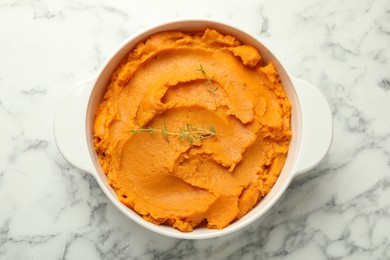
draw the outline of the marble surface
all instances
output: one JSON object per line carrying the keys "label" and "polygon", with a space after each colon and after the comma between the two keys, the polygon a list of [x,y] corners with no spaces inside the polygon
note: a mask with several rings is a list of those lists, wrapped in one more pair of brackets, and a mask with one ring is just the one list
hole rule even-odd
{"label": "marble surface", "polygon": [[[348,0],[312,1],[308,0],[274,1],[222,1],[214,0],[170,1],[96,1],[0,0],[0,259],[278,259],[390,259],[390,33],[390,2],[386,0]],[[209,17],[228,21],[256,34],[275,51],[295,75],[316,85],[328,97],[334,116],[334,142],[329,154],[317,168],[295,179],[282,199],[261,219],[243,230],[222,238],[200,241],[180,240],[161,236],[148,231],[129,220],[109,202],[93,178],[69,165],[59,154],[53,139],[53,115],[56,104],[61,95],[74,84],[94,75],[106,57],[129,35],[146,26],[176,17]]]}

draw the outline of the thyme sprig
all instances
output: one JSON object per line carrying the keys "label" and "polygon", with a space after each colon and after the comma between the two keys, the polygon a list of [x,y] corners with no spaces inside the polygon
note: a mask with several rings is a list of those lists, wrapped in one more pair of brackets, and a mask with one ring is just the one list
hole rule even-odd
{"label": "thyme sprig", "polygon": [[168,143],[170,140],[168,136],[177,136],[181,140],[187,140],[190,145],[193,144],[194,140],[201,140],[210,138],[214,136],[220,136],[215,131],[214,127],[211,124],[208,129],[200,127],[197,127],[193,124],[186,123],[185,127],[181,127],[178,132],[168,131],[165,123],[162,129],[157,129],[149,126],[145,128],[138,124],[138,129],[133,129],[129,131],[132,133],[138,134],[142,132],[148,132],[151,134],[158,132],[163,136]]}
{"label": "thyme sprig", "polygon": [[204,78],[208,81],[204,82],[204,84],[209,85],[209,89],[207,91],[213,95],[215,95],[215,93],[218,89],[220,87],[216,86],[216,87],[214,86],[212,81],[212,77],[209,77],[209,76],[204,69],[202,65],[200,65],[200,67],[196,70],[200,72],[201,72],[204,77]]}

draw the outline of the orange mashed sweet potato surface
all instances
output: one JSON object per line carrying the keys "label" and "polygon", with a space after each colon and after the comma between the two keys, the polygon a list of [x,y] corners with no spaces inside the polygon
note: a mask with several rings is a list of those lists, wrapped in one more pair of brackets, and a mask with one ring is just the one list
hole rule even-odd
{"label": "orange mashed sweet potato surface", "polygon": [[[291,106],[282,87],[278,74],[272,63],[263,64],[260,54],[254,47],[242,44],[234,37],[208,29],[203,32],[189,32],[171,31],[156,33],[130,51],[113,72],[105,94],[98,109],[94,125],[94,144],[103,170],[107,175],[109,183],[116,192],[120,201],[135,211],[145,219],[156,224],[166,224],[185,232],[204,226],[214,229],[221,229],[248,213],[271,189],[283,168],[292,134],[290,128]],[[210,132],[195,133],[199,129]]]}

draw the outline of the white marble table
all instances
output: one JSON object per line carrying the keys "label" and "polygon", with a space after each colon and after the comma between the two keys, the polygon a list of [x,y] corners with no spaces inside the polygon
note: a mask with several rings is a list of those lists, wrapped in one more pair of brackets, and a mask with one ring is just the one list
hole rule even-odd
{"label": "white marble table", "polygon": [[[307,0],[277,1],[210,1],[102,1],[98,4],[94,1],[0,0],[0,259],[207,259],[390,259],[390,2],[386,0],[311,1]],[[210,17],[228,21],[255,33],[277,53],[294,74],[318,86],[330,101],[334,117],[334,142],[329,154],[319,167],[304,175],[296,178],[284,196],[265,217],[243,230],[226,237],[202,241],[179,240],[154,234],[129,220],[111,204],[91,177],[67,164],[57,150],[53,138],[53,112],[59,98],[69,87],[82,80],[93,76],[106,57],[129,35],[146,26],[175,17]]]}

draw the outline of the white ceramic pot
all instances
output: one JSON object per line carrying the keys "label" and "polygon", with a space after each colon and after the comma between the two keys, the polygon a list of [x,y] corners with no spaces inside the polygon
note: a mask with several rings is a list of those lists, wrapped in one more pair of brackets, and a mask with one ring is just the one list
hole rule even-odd
{"label": "white ceramic pot", "polygon": [[[202,239],[225,235],[241,229],[256,220],[272,207],[281,196],[294,177],[315,167],[327,153],[331,144],[333,131],[332,116],[329,106],[325,98],[318,89],[310,84],[291,75],[285,68],[277,57],[259,40],[242,30],[225,23],[202,19],[194,20],[177,20],[157,25],[144,30],[128,38],[103,65],[96,77],[81,83],[68,91],[61,100],[56,110],[54,122],[54,130],[55,140],[59,150],[69,163],[93,176],[112,203],[122,212],[132,220],[144,227],[160,234],[172,237],[190,239]],[[291,124],[293,135],[290,145],[287,160],[277,181],[269,194],[245,216],[221,230],[214,230],[203,228],[199,228],[189,233],[183,233],[171,227],[163,225],[159,226],[146,221],[135,212],[127,207],[118,200],[115,192],[107,183],[107,178],[102,170],[93,146],[93,127],[96,109],[103,96],[111,74],[121,59],[140,42],[157,32],[170,30],[193,31],[199,31],[207,28],[213,28],[225,34],[235,35],[241,42],[254,46],[259,50],[264,61],[272,61],[280,75],[283,87],[292,105],[292,111]]]}

